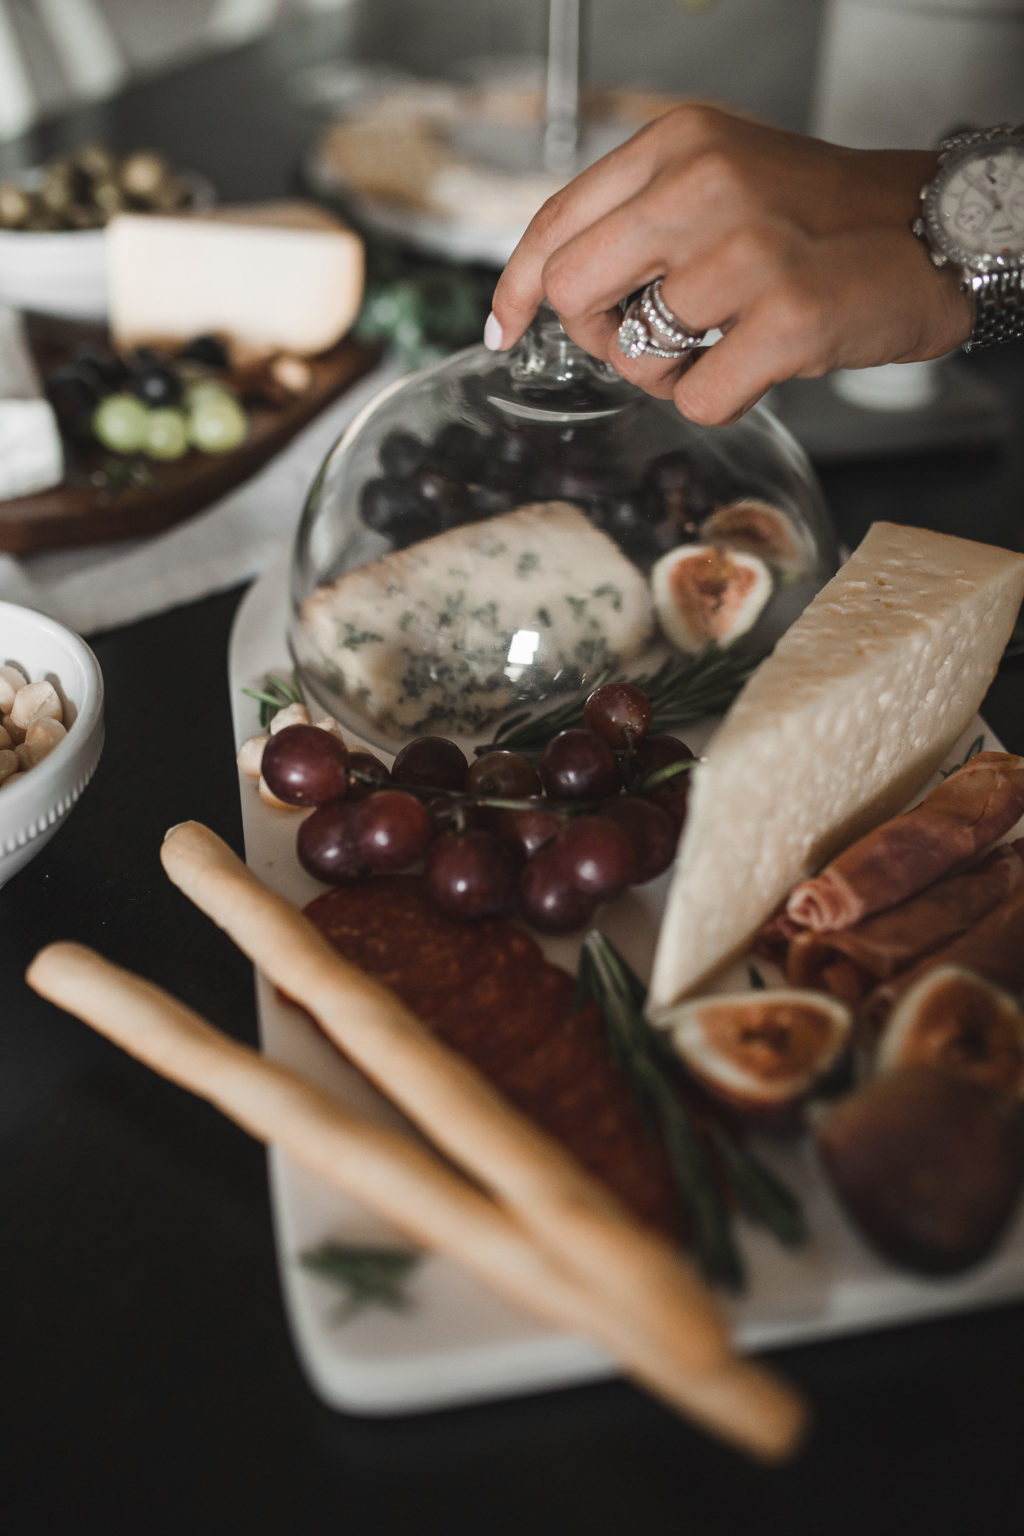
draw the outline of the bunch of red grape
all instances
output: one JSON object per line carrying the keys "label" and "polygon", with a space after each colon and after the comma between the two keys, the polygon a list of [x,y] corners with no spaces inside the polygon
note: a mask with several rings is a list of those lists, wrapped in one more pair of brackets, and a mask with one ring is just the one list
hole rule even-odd
{"label": "bunch of red grape", "polygon": [[300,862],[315,878],[335,885],[422,865],[428,888],[441,910],[465,920],[515,913],[543,933],[568,933],[589,923],[597,905],[659,875],[673,860],[685,812],[689,775],[680,765],[694,762],[693,752],[675,737],[651,733],[651,705],[640,688],[625,682],[604,684],[587,697],[581,727],[562,730],[550,740],[536,764],[509,750],[488,750],[470,763],[458,744],[439,736],[416,737],[398,753],[390,770],[371,753],[348,748],[339,737],[314,725],[291,724],[270,737],[263,754],[262,774],[271,792],[284,802],[313,809],[300,826],[296,843]]}

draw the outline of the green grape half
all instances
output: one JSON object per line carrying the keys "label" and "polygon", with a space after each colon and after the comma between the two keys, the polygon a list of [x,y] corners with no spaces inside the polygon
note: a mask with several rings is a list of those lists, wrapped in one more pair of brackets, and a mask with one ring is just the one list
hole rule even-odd
{"label": "green grape half", "polygon": [[154,459],[173,460],[184,456],[190,448],[188,424],[182,411],[170,408],[157,408],[149,411],[146,435],[143,446],[146,454]]}
{"label": "green grape half", "polygon": [[123,453],[137,452],[144,447],[147,433],[149,412],[146,406],[133,395],[125,393],[114,393],[103,398],[94,411],[91,424],[93,435],[105,447],[114,452]]}
{"label": "green grape half", "polygon": [[191,444],[204,453],[228,452],[240,446],[247,436],[248,424],[245,412],[235,397],[225,390],[211,384],[189,392],[188,431]]}

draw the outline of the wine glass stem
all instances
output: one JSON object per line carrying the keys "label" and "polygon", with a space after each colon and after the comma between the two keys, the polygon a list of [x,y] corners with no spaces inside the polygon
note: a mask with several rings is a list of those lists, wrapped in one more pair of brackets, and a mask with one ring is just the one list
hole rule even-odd
{"label": "wine glass stem", "polygon": [[543,153],[544,168],[549,174],[570,176],[575,168],[579,137],[580,24],[580,0],[549,0],[548,46]]}

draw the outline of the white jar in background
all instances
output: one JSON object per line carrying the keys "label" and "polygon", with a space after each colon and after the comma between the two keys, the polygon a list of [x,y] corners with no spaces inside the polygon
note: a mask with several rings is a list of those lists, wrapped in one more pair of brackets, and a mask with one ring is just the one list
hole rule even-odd
{"label": "white jar in background", "polygon": [[[946,134],[964,127],[1024,121],[1024,0],[825,0],[809,128],[817,137],[858,148],[926,148],[935,146]],[[828,386],[847,404],[867,411],[921,414],[940,400],[946,370],[942,360],[835,373]]]}
{"label": "white jar in background", "polygon": [[1024,121],[1024,0],[827,0],[820,39],[810,130],[819,137],[859,148],[930,147],[956,128]]}

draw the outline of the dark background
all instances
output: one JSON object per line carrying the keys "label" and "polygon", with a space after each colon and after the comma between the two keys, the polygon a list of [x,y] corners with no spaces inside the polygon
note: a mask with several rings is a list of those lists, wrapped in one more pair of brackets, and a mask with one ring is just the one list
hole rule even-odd
{"label": "dark background", "polygon": [[[242,847],[226,674],[228,633],[241,592],[231,591],[91,640],[105,674],[108,741],[97,775],[66,827],[0,895],[0,1528],[12,1536],[264,1533],[379,1532],[573,1533],[785,1533],[962,1536],[1019,1526],[1019,1462],[1024,1423],[1024,1305],[786,1351],[773,1358],[814,1404],[816,1429],[800,1459],[780,1471],[757,1468],[698,1434],[630,1386],[616,1382],[406,1419],[356,1420],[324,1409],[305,1384],[288,1340],[275,1270],[263,1151],[208,1107],[169,1085],[27,991],[21,977],[33,953],[50,938],[77,938],[173,990],[235,1037],[256,1041],[251,967],[162,877],[157,854],[165,828],[192,816]],[[5,152],[9,163],[28,163],[87,136],[162,148],[208,174],[226,199],[265,197],[290,189],[312,125],[281,88],[282,71],[313,57],[300,26],[270,42],[193,66],[48,127]],[[827,497],[848,544],[876,517],[921,523],[1020,549],[1024,516],[1024,361],[1020,348],[969,362],[1003,390],[1017,429],[997,448],[822,468]],[[1024,752],[1024,661],[1005,663],[984,707],[989,722],[1010,748]]]}

